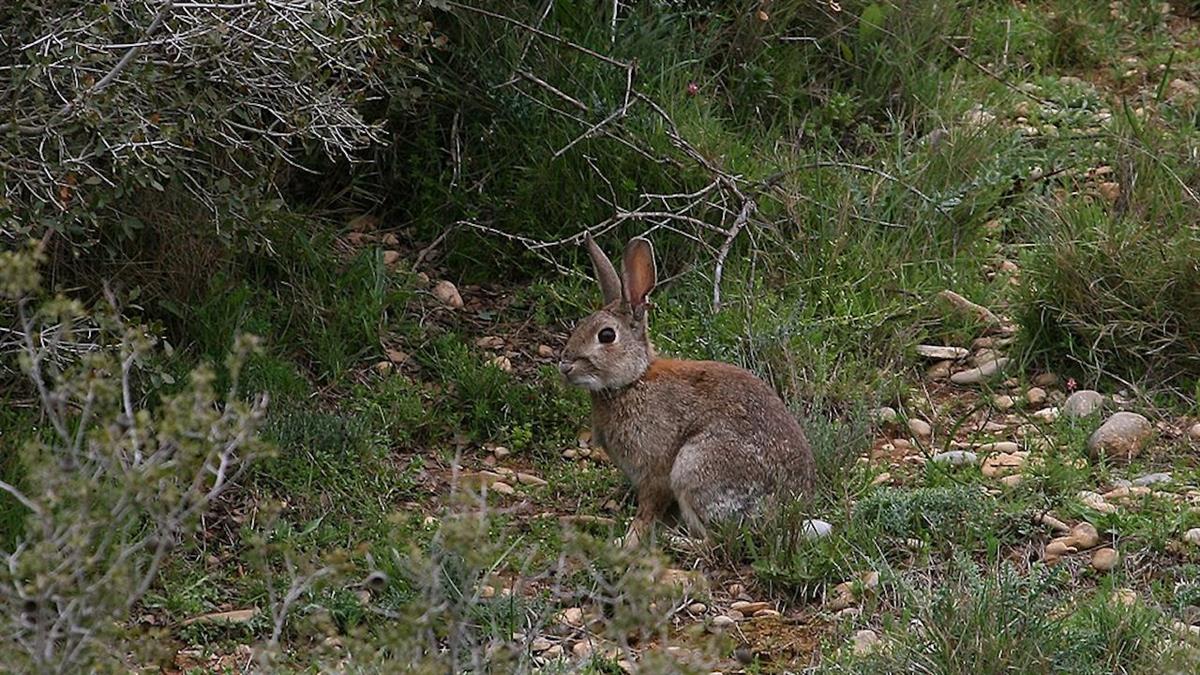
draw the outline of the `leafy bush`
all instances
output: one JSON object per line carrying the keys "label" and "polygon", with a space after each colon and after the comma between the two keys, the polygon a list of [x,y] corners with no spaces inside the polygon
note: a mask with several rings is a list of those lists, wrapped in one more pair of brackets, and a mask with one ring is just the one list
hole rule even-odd
{"label": "leafy bush", "polygon": [[[70,1],[6,3],[0,10],[0,44],[6,44],[0,97],[9,113],[0,124],[0,176],[8,189],[0,204],[0,232],[11,242],[56,231],[55,247],[65,261],[82,253],[120,263],[129,259],[130,250],[150,246],[171,254],[168,260],[149,258],[160,275],[204,265],[183,243],[217,238],[219,244],[270,245],[258,228],[259,215],[280,208],[279,191],[289,176],[322,158],[345,163],[383,137],[379,123],[364,117],[364,105],[383,95],[385,83],[397,103],[406,97],[416,52],[429,39],[412,3],[336,1],[320,3],[204,3],[179,0]],[[81,280],[91,281],[78,262],[61,272],[78,272]]]}
{"label": "leafy bush", "polygon": [[[92,350],[66,366],[54,360],[56,342],[72,343],[72,325],[85,312],[79,303],[58,299],[35,308],[29,295],[40,281],[32,268],[16,264],[0,266],[0,288],[15,301],[25,347],[20,361],[30,380],[48,427],[24,448],[18,482],[0,481],[4,500],[16,502],[28,515],[0,552],[0,660],[17,672],[74,672],[116,666],[120,656],[139,646],[120,625],[155,582],[166,557],[192,543],[202,520],[265,448],[256,436],[265,414],[266,398],[247,403],[238,397],[238,373],[254,341],[241,340],[226,365],[231,374],[231,388],[223,401],[214,390],[212,369],[195,369],[187,386],[152,409],[138,407],[137,373],[155,344],[142,327],[128,326],[107,312],[95,315],[100,329]],[[11,254],[5,262],[20,260]]]}

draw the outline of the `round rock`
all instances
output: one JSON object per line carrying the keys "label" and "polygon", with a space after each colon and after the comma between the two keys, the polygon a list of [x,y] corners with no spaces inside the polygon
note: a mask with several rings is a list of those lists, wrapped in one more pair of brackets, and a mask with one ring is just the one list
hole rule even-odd
{"label": "round rock", "polygon": [[831,533],[833,525],[825,521],[817,519],[810,519],[802,522],[801,529],[804,536],[809,539],[819,539],[827,536]]}
{"label": "round rock", "polygon": [[1119,563],[1121,557],[1115,549],[1108,547],[1098,549],[1092,554],[1091,565],[1095,570],[1102,572],[1107,572],[1113,570]]}
{"label": "round rock", "polygon": [[1200,422],[1194,424],[1189,428],[1188,433],[1189,436],[1193,441],[1200,442]]}
{"label": "round rock", "polygon": [[1062,405],[1062,414],[1072,418],[1084,418],[1099,411],[1104,401],[1103,395],[1093,390],[1079,390],[1070,395]]}
{"label": "round rock", "polygon": [[932,426],[927,422],[917,418],[910,418],[907,423],[910,431],[919,438],[929,438],[932,434]]}
{"label": "round rock", "polygon": [[1200,546],[1200,528],[1190,528],[1183,536],[1183,540],[1188,543],[1196,546]]}
{"label": "round rock", "polygon": [[1137,413],[1127,412],[1118,412],[1113,415],[1091,435],[1088,441],[1088,449],[1094,457],[1104,456],[1129,460],[1137,456],[1153,434],[1153,427],[1145,417]]}

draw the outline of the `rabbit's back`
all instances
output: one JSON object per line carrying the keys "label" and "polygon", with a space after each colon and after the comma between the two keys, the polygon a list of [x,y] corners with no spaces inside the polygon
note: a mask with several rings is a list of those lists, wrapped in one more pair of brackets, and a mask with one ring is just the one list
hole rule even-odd
{"label": "rabbit's back", "polygon": [[696,495],[703,517],[739,514],[768,495],[783,492],[808,492],[812,487],[814,468],[810,447],[800,426],[777,394],[764,382],[742,368],[720,362],[655,359],[640,380],[618,393],[594,395],[593,422],[613,460],[635,482],[660,481],[675,494],[683,491]]}

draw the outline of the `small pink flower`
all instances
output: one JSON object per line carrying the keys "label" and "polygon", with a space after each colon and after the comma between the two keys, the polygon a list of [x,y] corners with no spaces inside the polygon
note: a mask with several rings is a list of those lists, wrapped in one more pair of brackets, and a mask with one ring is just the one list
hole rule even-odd
{"label": "small pink flower", "polygon": [[1068,391],[1074,392],[1077,387],[1077,381],[1073,378],[1068,378],[1066,382],[1066,387]]}
{"label": "small pink flower", "polygon": [[699,91],[699,85],[695,82],[690,82],[687,86],[687,92],[689,96],[696,96]]}

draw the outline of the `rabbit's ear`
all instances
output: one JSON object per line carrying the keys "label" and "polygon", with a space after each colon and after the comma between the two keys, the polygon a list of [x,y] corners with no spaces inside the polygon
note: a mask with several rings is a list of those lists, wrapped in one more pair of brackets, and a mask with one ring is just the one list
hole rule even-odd
{"label": "rabbit's ear", "polygon": [[622,259],[625,299],[638,319],[642,317],[648,304],[648,296],[656,284],[656,275],[653,248],[649,240],[642,237],[634,237],[626,246]]}
{"label": "rabbit's ear", "polygon": [[622,298],[622,287],[620,279],[611,261],[597,245],[589,232],[585,236],[585,241],[603,296],[604,304],[607,305]]}

